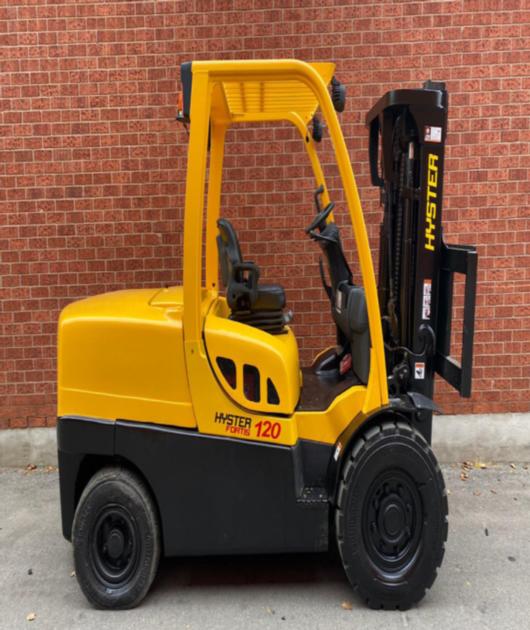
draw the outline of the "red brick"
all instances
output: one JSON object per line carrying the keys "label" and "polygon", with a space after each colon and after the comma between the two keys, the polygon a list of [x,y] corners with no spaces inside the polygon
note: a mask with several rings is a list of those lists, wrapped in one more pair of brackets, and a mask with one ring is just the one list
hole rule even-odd
{"label": "red brick", "polygon": [[[181,281],[181,236],[187,136],[174,122],[180,62],[195,58],[263,58],[292,56],[308,60],[334,61],[349,91],[348,109],[342,116],[343,128],[357,177],[371,241],[375,249],[380,218],[377,192],[369,185],[364,115],[374,101],[389,88],[418,86],[425,78],[447,81],[450,97],[449,137],[445,188],[444,227],[447,240],[480,245],[474,398],[463,402],[443,382],[437,386],[439,400],[446,412],[530,411],[530,217],[527,210],[530,189],[529,78],[529,12],[516,0],[504,2],[500,12],[495,1],[359,3],[325,0],[322,19],[316,19],[313,4],[248,0],[196,2],[191,13],[182,12],[182,2],[146,3],[109,2],[85,4],[68,0],[59,6],[42,3],[0,9],[0,19],[5,19],[2,100],[0,170],[0,268],[2,280],[0,359],[9,363],[3,371],[0,427],[55,425],[55,323],[60,309],[71,300],[96,292],[139,285],[152,286]],[[318,278],[318,253],[301,232],[311,204],[312,181],[304,152],[290,128],[280,124],[276,129],[259,127],[229,131],[222,207],[241,231],[244,252],[262,265],[264,277],[284,284],[295,315],[295,327],[304,364],[333,339],[328,309]],[[347,218],[329,144],[324,141],[319,151],[337,203],[337,221],[346,228]],[[273,220],[282,237],[271,243],[265,225]],[[353,259],[353,244],[350,228],[344,230],[344,241]],[[461,313],[461,287],[457,287],[457,313]]]}

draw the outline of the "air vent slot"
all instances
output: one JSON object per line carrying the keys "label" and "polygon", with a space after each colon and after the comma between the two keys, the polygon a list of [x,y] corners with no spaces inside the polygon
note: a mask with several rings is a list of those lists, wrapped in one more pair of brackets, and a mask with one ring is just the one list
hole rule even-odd
{"label": "air vent slot", "polygon": [[244,395],[249,401],[256,402],[260,402],[260,374],[258,369],[252,365],[245,364],[243,368],[243,375]]}
{"label": "air vent slot", "polygon": [[216,361],[219,368],[229,386],[233,389],[236,389],[237,383],[236,371],[236,367],[234,361],[228,358],[224,357],[217,357]]}
{"label": "air vent slot", "polygon": [[274,405],[278,405],[280,402],[279,396],[276,388],[274,384],[269,377],[267,380],[267,400],[268,404]]}

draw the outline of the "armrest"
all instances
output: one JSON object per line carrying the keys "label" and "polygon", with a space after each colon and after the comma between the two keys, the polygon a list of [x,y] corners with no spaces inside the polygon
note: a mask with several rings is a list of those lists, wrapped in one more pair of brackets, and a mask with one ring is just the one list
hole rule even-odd
{"label": "armrest", "polygon": [[260,272],[258,266],[252,262],[243,262],[237,263],[233,266],[233,274],[236,285],[239,291],[249,296],[250,306],[254,303],[258,295],[258,284]]}

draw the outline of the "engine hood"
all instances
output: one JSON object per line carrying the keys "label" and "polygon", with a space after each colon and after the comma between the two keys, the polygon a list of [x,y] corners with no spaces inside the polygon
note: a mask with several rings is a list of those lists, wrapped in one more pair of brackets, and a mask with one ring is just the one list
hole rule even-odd
{"label": "engine hood", "polygon": [[69,304],[63,311],[61,315],[61,320],[76,319],[139,319],[160,319],[159,307],[182,307],[183,296],[182,287],[172,287],[160,289],[135,289],[118,291],[92,296]]}
{"label": "engine hood", "polygon": [[112,420],[119,419],[192,427],[196,426],[189,393],[184,353],[182,322],[182,288],[176,287],[168,289],[139,289],[119,291],[94,296],[70,304],[61,313],[58,335],[58,416],[72,415]]}

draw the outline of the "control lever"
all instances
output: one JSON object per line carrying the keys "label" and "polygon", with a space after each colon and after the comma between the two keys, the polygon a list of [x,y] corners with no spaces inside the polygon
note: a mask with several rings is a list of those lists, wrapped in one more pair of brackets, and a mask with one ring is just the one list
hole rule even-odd
{"label": "control lever", "polygon": [[312,232],[318,228],[322,230],[328,217],[332,211],[335,205],[334,202],[330,202],[323,210],[319,210],[318,214],[314,218],[310,225],[305,230],[307,234],[313,236]]}

